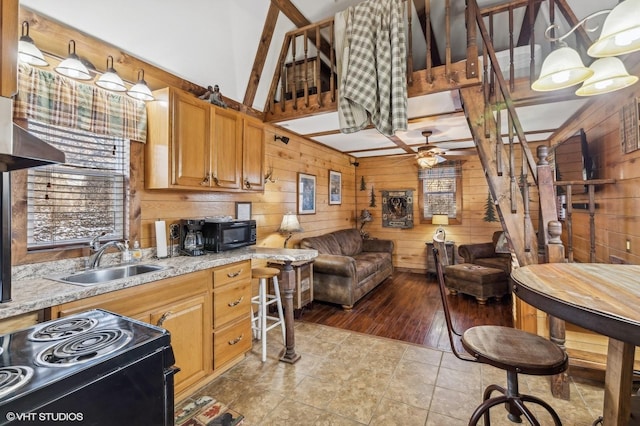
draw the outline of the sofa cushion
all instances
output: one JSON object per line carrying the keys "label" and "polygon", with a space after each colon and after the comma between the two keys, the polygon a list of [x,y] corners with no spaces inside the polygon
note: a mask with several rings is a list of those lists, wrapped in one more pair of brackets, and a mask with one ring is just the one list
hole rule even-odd
{"label": "sofa cushion", "polygon": [[372,262],[369,260],[357,256],[353,258],[356,260],[356,278],[358,286],[365,282],[368,277],[376,273],[378,269],[376,263]]}
{"label": "sofa cushion", "polygon": [[392,261],[391,253],[385,252],[363,252],[358,255],[353,256],[356,261],[360,261],[360,260],[369,262],[375,265],[376,271],[383,269],[389,265]]}
{"label": "sofa cushion", "polygon": [[340,246],[332,233],[320,236],[304,238],[301,242],[301,248],[308,248],[317,250],[319,254],[340,254],[341,252]]}
{"label": "sofa cushion", "polygon": [[362,238],[360,233],[357,229],[351,228],[349,229],[340,230],[332,233],[336,240],[339,247],[338,251],[333,254],[340,253],[346,256],[353,256],[358,254],[362,252]]}

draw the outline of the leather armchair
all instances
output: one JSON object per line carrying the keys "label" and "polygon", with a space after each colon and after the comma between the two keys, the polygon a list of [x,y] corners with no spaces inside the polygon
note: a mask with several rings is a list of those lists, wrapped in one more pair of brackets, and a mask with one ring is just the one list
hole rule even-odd
{"label": "leather armchair", "polygon": [[511,270],[511,255],[508,253],[496,253],[495,249],[499,238],[503,231],[497,231],[493,233],[491,242],[459,245],[458,254],[464,259],[464,263],[474,264],[503,270],[506,274],[510,274]]}

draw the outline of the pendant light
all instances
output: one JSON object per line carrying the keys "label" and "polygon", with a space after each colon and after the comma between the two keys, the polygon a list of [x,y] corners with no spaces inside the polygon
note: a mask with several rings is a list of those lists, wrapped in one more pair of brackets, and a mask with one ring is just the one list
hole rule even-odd
{"label": "pendant light", "polygon": [[610,12],[605,21],[600,36],[588,50],[588,55],[597,58],[622,55],[640,50],[640,0],[627,0],[620,3]]}
{"label": "pendant light", "polygon": [[113,58],[110,54],[107,58],[107,64],[105,73],[95,82],[96,85],[104,89],[116,92],[123,92],[127,90],[127,89],[123,81],[117,73],[113,66]]}
{"label": "pendant light", "polygon": [[576,95],[581,96],[589,96],[607,93],[625,88],[637,82],[639,77],[629,75],[622,62],[618,57],[608,57],[596,60],[590,67],[594,72],[593,76],[587,79],[580,88],[576,91]]}
{"label": "pendant light", "polygon": [[532,90],[539,91],[549,91],[563,89],[581,83],[594,74],[591,70],[584,65],[578,53],[573,49],[565,45],[551,52],[545,59],[541,68],[540,76],[531,86]]}
{"label": "pendant light", "polygon": [[131,97],[140,100],[146,101],[150,101],[155,100],[144,78],[144,70],[140,69],[138,72],[138,82],[126,92]]}
{"label": "pendant light", "polygon": [[70,39],[68,46],[68,57],[59,64],[55,69],[55,71],[64,76],[79,80],[90,80],[92,77],[89,71],[76,54],[75,49],[75,41]]}
{"label": "pendant light", "polygon": [[22,34],[19,40],[18,51],[20,61],[31,65],[43,67],[49,65],[45,59],[43,53],[38,49],[33,40],[29,35],[29,24],[27,20],[22,23]]}

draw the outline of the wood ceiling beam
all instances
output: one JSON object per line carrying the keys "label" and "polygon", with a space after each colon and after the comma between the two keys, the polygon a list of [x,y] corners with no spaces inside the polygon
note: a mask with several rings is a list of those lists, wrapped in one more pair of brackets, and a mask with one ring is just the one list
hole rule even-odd
{"label": "wood ceiling beam", "polygon": [[269,49],[273,36],[279,12],[278,6],[275,3],[271,2],[268,10],[254,61],[244,97],[243,104],[250,107],[254,102],[260,80],[264,67]]}

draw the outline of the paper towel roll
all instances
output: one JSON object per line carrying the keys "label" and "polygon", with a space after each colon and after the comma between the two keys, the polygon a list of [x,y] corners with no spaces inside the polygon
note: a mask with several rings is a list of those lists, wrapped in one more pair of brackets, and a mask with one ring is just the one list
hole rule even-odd
{"label": "paper towel roll", "polygon": [[157,249],[157,258],[163,258],[167,257],[167,249],[166,230],[166,226],[165,221],[156,221],[155,224],[156,241]]}

